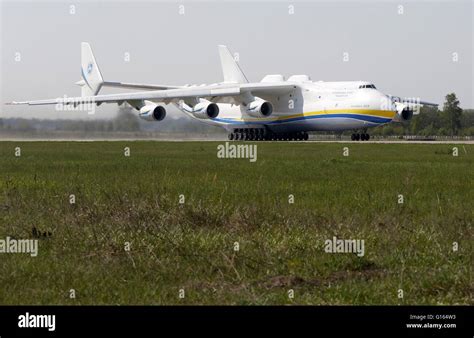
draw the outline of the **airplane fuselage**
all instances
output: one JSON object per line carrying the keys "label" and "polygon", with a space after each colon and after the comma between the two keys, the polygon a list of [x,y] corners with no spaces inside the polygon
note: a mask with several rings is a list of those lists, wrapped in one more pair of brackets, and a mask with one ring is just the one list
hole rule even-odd
{"label": "airplane fuselage", "polygon": [[271,116],[257,118],[249,116],[244,105],[218,103],[219,109],[219,116],[212,119],[200,120],[206,123],[221,126],[230,131],[239,128],[267,128],[274,132],[280,133],[305,131],[336,131],[365,129],[385,124],[391,122],[398,112],[390,103],[388,96],[373,88],[360,88],[372,85],[367,82],[356,81],[350,82],[295,82],[302,90],[285,95],[272,98],[273,112]]}

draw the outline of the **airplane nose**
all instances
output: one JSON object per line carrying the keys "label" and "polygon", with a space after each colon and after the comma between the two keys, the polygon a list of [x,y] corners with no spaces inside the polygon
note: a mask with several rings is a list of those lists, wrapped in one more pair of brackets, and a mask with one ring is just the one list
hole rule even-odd
{"label": "airplane nose", "polygon": [[357,93],[358,101],[360,102],[361,106],[366,107],[370,109],[388,111],[396,111],[396,107],[393,101],[391,96],[387,95],[376,89],[367,89]]}
{"label": "airplane nose", "polygon": [[394,103],[393,98],[389,95],[387,95],[377,90],[373,94],[373,100],[378,101],[380,110],[387,110],[396,111],[396,107]]}

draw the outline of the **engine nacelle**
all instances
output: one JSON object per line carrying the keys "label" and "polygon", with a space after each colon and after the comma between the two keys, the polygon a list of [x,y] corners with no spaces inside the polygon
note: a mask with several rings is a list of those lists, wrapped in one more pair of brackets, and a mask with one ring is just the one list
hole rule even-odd
{"label": "engine nacelle", "polygon": [[272,114],[273,110],[273,107],[271,103],[267,101],[261,100],[257,100],[248,104],[247,111],[246,109],[247,114],[253,117],[261,118],[264,117],[268,117]]}
{"label": "engine nacelle", "polygon": [[413,115],[413,110],[406,108],[399,112],[398,114],[399,120],[402,121],[408,121],[412,119]]}
{"label": "engine nacelle", "polygon": [[166,109],[162,106],[154,104],[150,104],[142,107],[139,112],[139,117],[147,121],[159,121],[163,120],[166,116]]}
{"label": "engine nacelle", "polygon": [[215,118],[218,116],[219,112],[219,108],[217,104],[208,101],[206,102],[201,102],[197,104],[193,107],[191,112],[196,118],[203,119],[210,119]]}

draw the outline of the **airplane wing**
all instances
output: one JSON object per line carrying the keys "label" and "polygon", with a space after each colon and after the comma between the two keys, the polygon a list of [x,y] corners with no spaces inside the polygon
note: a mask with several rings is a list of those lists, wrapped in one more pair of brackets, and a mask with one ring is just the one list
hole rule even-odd
{"label": "airplane wing", "polygon": [[417,98],[403,98],[396,96],[391,96],[393,102],[397,102],[402,103],[409,105],[413,105],[432,106],[438,106],[439,104],[425,101],[421,101]]}
{"label": "airplane wing", "polygon": [[62,104],[66,105],[71,104],[76,105],[93,103],[99,105],[103,103],[113,103],[134,102],[144,100],[155,102],[172,103],[177,103],[181,100],[201,98],[204,98],[214,102],[219,102],[220,99],[226,99],[231,98],[237,102],[247,103],[246,101],[248,97],[263,95],[266,96],[276,96],[291,92],[299,86],[293,84],[269,83],[263,83],[227,84],[223,83],[214,85],[189,87],[181,87],[172,89],[160,90],[153,90],[141,92],[114,94],[74,97],[67,97],[52,99],[29,101],[14,101],[8,104],[19,105],[39,105]]}
{"label": "airplane wing", "polygon": [[102,85],[104,87],[124,88],[131,89],[138,89],[161,90],[174,89],[183,88],[180,86],[161,85],[149,84],[126,83],[124,82],[116,82],[104,81]]}
{"label": "airplane wing", "polygon": [[423,106],[428,106],[437,107],[438,105],[439,104],[419,100],[419,98],[403,98],[396,96],[390,96],[395,107],[398,113],[394,120],[397,121],[398,117],[404,110],[408,108],[408,109],[412,110],[413,114],[413,115],[417,115],[421,112],[420,107]]}
{"label": "airplane wing", "polygon": [[[65,97],[53,99],[13,102],[9,104],[44,105],[58,104],[67,105],[95,104],[99,105],[103,103],[116,103],[120,104],[127,102],[136,108],[142,105],[142,101],[151,101],[157,103],[177,103],[181,100],[187,103],[196,104],[202,98],[217,103],[247,104],[259,97],[269,100],[293,91],[299,86],[285,83],[249,83],[234,58],[225,46],[218,46],[224,75],[224,82],[210,85],[192,86],[174,86],[117,82],[104,82],[102,75],[89,43],[83,42],[81,46],[81,80],[76,83],[81,86],[81,97]],[[99,90],[104,86],[122,88],[147,90],[135,92],[99,95]]]}
{"label": "airplane wing", "polygon": [[418,104],[425,106],[431,106],[436,107],[440,105],[436,103],[432,103],[425,101],[418,101]]}

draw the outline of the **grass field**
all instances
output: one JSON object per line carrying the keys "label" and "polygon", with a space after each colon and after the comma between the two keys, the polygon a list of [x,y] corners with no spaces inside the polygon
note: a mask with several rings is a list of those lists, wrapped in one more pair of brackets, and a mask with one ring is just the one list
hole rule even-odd
{"label": "grass field", "polygon": [[[0,142],[0,238],[33,238],[39,232],[50,232],[50,236],[39,236],[39,255],[0,253],[0,304],[474,304],[473,293],[474,145],[458,145],[459,157],[452,156],[453,145],[378,144],[258,143],[258,160],[253,164],[247,159],[217,159],[217,142],[151,142]],[[349,253],[325,253],[324,242],[334,236],[343,239],[364,239],[366,254],[362,257]],[[21,157],[14,157],[15,147],[21,147]],[[130,147],[131,157],[124,156],[124,147]],[[398,204],[398,194],[404,194],[404,204]],[[343,156],[343,147],[349,147],[349,156]],[[70,204],[70,194],[75,194],[75,204]],[[459,244],[458,250],[453,252],[453,241]],[[185,204],[178,203],[181,193],[185,199]],[[294,204],[289,203],[289,194],[294,195]],[[70,289],[75,289],[75,298],[71,298]]]}

